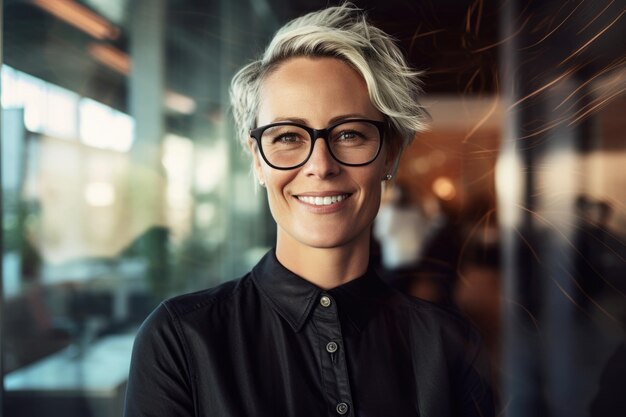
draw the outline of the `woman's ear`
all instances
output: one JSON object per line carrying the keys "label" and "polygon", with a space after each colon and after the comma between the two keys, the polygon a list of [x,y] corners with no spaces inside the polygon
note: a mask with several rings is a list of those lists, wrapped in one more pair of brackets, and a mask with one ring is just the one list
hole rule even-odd
{"label": "woman's ear", "polygon": [[265,180],[263,174],[261,157],[258,151],[257,143],[252,138],[248,138],[247,146],[253,159],[253,166],[254,174],[259,184],[262,186],[265,184]]}
{"label": "woman's ear", "polygon": [[401,145],[398,139],[394,137],[389,141],[386,149],[385,158],[385,163],[384,167],[385,171],[385,175],[394,175],[395,173],[396,167],[399,162],[399,159],[401,155]]}

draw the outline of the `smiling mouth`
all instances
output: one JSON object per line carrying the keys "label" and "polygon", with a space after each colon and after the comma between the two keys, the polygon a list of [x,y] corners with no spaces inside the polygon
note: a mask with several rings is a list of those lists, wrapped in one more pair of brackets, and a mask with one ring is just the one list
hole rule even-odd
{"label": "smiling mouth", "polygon": [[334,204],[340,202],[344,200],[350,196],[350,194],[337,194],[339,195],[325,196],[296,196],[297,199],[305,203],[317,206],[325,206]]}

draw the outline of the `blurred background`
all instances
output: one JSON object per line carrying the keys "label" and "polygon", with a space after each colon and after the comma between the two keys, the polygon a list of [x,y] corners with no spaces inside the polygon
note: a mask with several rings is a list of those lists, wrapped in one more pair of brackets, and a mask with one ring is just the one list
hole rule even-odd
{"label": "blurred background", "polygon": [[[228,85],[234,72],[259,54],[276,29],[291,18],[336,2],[271,0],[2,0],[1,98],[2,268],[1,326],[3,391],[1,397],[3,416],[120,416],[133,338],[144,317],[165,297],[208,287],[243,275],[275,242],[275,229],[263,193],[255,191],[250,165],[237,142],[228,103]],[[619,1],[447,0],[355,0],[378,26],[396,37],[413,66],[424,71],[424,102],[432,117],[430,131],[419,135],[404,155],[394,185],[386,188],[372,243],[373,262],[383,278],[403,291],[465,312],[481,331],[491,357],[500,416],[626,416],[626,248],[626,31],[624,3]]]}

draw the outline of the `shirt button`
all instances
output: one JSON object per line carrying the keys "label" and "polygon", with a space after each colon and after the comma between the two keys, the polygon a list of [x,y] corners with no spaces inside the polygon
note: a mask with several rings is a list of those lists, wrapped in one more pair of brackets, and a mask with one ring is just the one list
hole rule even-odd
{"label": "shirt button", "polygon": [[337,403],[336,410],[339,415],[344,415],[348,413],[348,408],[349,408],[347,404],[343,402],[342,402],[338,404]]}
{"label": "shirt button", "polygon": [[331,305],[331,301],[330,297],[323,295],[320,299],[320,304],[324,307],[328,307]]}
{"label": "shirt button", "polygon": [[329,342],[326,346],[326,348],[327,352],[332,353],[336,352],[338,348],[338,347],[337,343],[333,342]]}

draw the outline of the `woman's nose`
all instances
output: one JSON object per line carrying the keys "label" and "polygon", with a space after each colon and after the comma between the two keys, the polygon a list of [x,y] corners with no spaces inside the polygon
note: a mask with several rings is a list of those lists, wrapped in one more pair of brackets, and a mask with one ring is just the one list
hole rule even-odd
{"label": "woman's nose", "polygon": [[310,157],[303,167],[303,170],[306,175],[316,176],[320,178],[325,178],[338,174],[341,168],[339,163],[335,160],[331,154],[326,141],[322,137],[315,141],[312,153]]}

